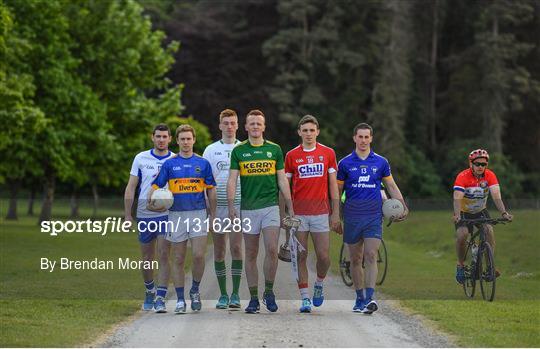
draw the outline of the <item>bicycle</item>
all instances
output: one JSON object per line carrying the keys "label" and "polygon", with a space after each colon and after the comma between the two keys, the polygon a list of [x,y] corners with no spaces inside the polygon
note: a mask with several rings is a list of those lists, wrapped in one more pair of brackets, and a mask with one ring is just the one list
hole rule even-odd
{"label": "bicycle", "polygon": [[463,219],[459,221],[473,226],[467,244],[464,263],[464,270],[465,280],[463,284],[463,288],[466,296],[473,299],[476,288],[476,282],[479,281],[483,299],[490,302],[494,300],[496,285],[495,264],[492,247],[486,240],[485,224],[495,225],[498,224],[504,224],[510,221],[504,218],[493,219],[489,218],[480,218],[476,219]]}
{"label": "bicycle", "polygon": [[[382,285],[386,277],[388,266],[387,253],[387,249],[383,239],[381,239],[381,243],[378,250],[377,255],[377,259],[378,273],[377,278],[376,285]],[[346,286],[352,286],[353,282],[352,277],[350,271],[350,259],[349,252],[348,248],[345,248],[345,243],[342,243],[340,254],[340,272],[342,279]],[[362,262],[362,266],[364,269],[364,259]]]}

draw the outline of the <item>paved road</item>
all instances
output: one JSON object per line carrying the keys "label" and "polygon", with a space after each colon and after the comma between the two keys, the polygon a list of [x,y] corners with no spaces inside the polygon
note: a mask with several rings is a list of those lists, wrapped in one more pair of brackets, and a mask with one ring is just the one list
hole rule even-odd
{"label": "paved road", "polygon": [[[155,314],[151,312],[142,312],[129,324],[121,326],[103,342],[96,345],[107,347],[442,347],[454,346],[447,337],[427,328],[418,320],[411,317],[392,307],[391,302],[380,301],[380,310],[372,315],[365,315],[352,312],[354,293],[352,289],[345,287],[338,277],[327,277],[325,284],[325,301],[322,307],[314,309],[311,314],[302,314],[298,312],[299,303],[297,286],[291,275],[289,263],[279,262],[276,284],[275,288],[279,310],[275,313],[269,313],[261,303],[261,314],[246,314],[242,311],[221,310],[215,309],[215,302],[219,295],[216,277],[213,271],[212,249],[210,247],[207,260],[207,268],[201,284],[201,292],[203,307],[200,313],[191,313],[188,307],[188,314],[176,315],[172,312],[175,306],[175,298],[174,289],[168,293],[174,298],[167,301],[168,314]],[[243,307],[247,306],[249,295],[243,275],[240,295]],[[263,289],[263,280],[260,276],[260,293]],[[186,281],[186,291],[191,284],[191,280]],[[262,266],[258,268],[262,276]],[[260,253],[265,250],[261,245]],[[311,272],[310,279],[315,274]]]}

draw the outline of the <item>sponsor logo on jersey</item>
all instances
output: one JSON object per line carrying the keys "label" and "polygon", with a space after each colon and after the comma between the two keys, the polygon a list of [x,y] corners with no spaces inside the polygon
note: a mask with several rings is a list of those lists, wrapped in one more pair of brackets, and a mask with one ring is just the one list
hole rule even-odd
{"label": "sponsor logo on jersey", "polygon": [[324,175],[324,164],[320,163],[316,163],[318,164],[306,164],[298,166],[299,178],[321,177]]}
{"label": "sponsor logo on jersey", "polygon": [[174,166],[173,169],[174,171],[178,171],[182,169],[182,167],[180,166]]}
{"label": "sponsor logo on jersey", "polygon": [[240,162],[240,176],[263,175],[272,175],[276,173],[276,167],[275,169],[276,161],[274,160],[255,160],[251,161],[246,161]]}
{"label": "sponsor logo on jersey", "polygon": [[223,154],[220,152],[215,152],[214,155],[216,156],[220,156]]}
{"label": "sponsor logo on jersey", "polygon": [[230,164],[226,161],[218,161],[216,165],[217,169],[221,171],[225,170],[229,170],[230,166]]}
{"label": "sponsor logo on jersey", "polygon": [[242,156],[245,157],[251,157],[252,156],[251,153],[243,153]]}
{"label": "sponsor logo on jersey", "polygon": [[359,184],[361,182],[369,182],[370,180],[370,175],[366,175],[364,176],[360,176],[359,175],[358,180]]}
{"label": "sponsor logo on jersey", "polygon": [[154,169],[154,166],[150,165],[146,165],[145,168],[148,169]]}
{"label": "sponsor logo on jersey", "polygon": [[294,161],[297,163],[302,163],[305,161],[301,158],[297,159]]}
{"label": "sponsor logo on jersey", "polygon": [[168,183],[169,185],[169,190],[174,194],[197,193],[203,192],[205,188],[204,180],[201,178],[177,178],[175,179],[170,179]]}

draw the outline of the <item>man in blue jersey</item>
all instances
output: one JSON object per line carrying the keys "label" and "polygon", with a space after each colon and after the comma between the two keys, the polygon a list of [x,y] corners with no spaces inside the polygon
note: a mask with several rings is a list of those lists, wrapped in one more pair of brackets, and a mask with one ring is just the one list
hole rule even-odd
{"label": "man in blue jersey", "polygon": [[[192,249],[192,286],[189,293],[191,301],[191,310],[200,311],[202,306],[200,297],[199,286],[204,272],[207,237],[208,230],[211,228],[216,209],[216,184],[212,174],[211,164],[205,159],[193,153],[193,146],[195,142],[195,131],[190,125],[180,125],[176,131],[176,138],[180,148],[178,156],[168,160],[163,165],[157,177],[154,181],[148,197],[148,206],[151,210],[155,210],[151,196],[154,190],[168,186],[174,197],[174,202],[169,211],[166,239],[172,244],[173,258],[173,280],[177,295],[176,314],[186,313],[186,305],[184,295],[184,263],[187,246],[187,242],[189,238]],[[156,312],[165,312],[165,298],[167,290],[167,285],[159,285],[155,305]],[[209,203],[209,216],[208,218],[205,196],[205,190]]]}
{"label": "man in blue jersey", "polygon": [[[168,148],[171,138],[170,130],[166,124],[158,124],[154,129],[151,138],[154,145],[153,149],[141,152],[135,156],[130,173],[130,177],[126,187],[124,196],[125,220],[135,223],[132,214],[132,207],[137,189],[139,185],[139,199],[137,203],[136,215],[138,222],[144,222],[140,224],[139,239],[143,261],[153,261],[155,256],[156,242],[157,241],[159,260],[159,278],[168,280],[169,271],[167,245],[165,239],[165,230],[150,231],[146,226],[150,222],[167,221],[168,212],[155,212],[149,211],[146,207],[146,199],[153,180],[156,178],[162,165],[166,160],[174,155]],[[143,278],[146,290],[145,299],[142,308],[147,311],[152,309],[154,305],[154,299],[156,293],[152,269],[142,269]]]}
{"label": "man in blue jersey", "polygon": [[[337,178],[340,195],[345,190],[346,197],[343,209],[344,225],[343,240],[348,245],[351,261],[351,273],[356,292],[356,301],[352,311],[370,314],[378,309],[378,305],[374,299],[374,290],[377,274],[377,253],[382,237],[382,209],[381,182],[383,182],[391,197],[400,200],[405,208],[403,215],[398,217],[396,221],[403,221],[409,213],[401,193],[391,174],[390,167],[387,159],[373,152],[370,146],[373,139],[373,130],[367,123],[360,123],[354,128],[353,137],[356,147],[354,151],[339,162]],[[362,267],[363,258],[365,266],[365,276]]]}

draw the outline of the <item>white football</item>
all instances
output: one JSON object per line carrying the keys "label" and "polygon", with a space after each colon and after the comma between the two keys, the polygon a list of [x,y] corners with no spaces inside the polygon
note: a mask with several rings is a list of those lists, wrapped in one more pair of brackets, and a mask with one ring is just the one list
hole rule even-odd
{"label": "white football", "polygon": [[387,199],[383,204],[382,209],[384,217],[388,219],[392,218],[396,218],[400,216],[404,213],[404,209],[403,205],[399,200],[395,199]]}
{"label": "white football", "polygon": [[163,188],[161,188],[156,190],[152,193],[151,200],[154,202],[153,207],[157,209],[168,209],[172,206],[174,202],[174,198],[172,192],[167,189]]}

